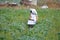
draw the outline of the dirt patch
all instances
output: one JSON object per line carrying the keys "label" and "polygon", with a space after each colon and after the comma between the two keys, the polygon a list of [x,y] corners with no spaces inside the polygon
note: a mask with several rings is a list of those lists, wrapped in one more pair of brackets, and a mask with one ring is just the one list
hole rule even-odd
{"label": "dirt patch", "polygon": [[47,4],[49,8],[60,8],[60,3],[51,3],[53,2],[49,3],[49,1]]}
{"label": "dirt patch", "polygon": [[[53,3],[49,2],[51,3],[48,2],[47,4],[49,8],[60,8],[60,3]],[[14,6],[16,5],[10,5],[4,4],[0,4],[0,8],[9,7],[11,7],[14,8],[18,9],[22,6],[16,6],[18,5]],[[32,7],[36,7],[38,6],[34,6]],[[21,7],[24,8],[24,6]],[[26,6],[25,5],[25,7],[26,7]]]}

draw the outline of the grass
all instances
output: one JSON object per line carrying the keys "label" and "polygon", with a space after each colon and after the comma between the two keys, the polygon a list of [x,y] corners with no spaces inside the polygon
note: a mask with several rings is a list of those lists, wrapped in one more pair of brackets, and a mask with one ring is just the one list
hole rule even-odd
{"label": "grass", "polygon": [[38,15],[39,18],[37,23],[34,27],[30,29],[29,27],[28,29],[27,22],[27,21],[29,17],[29,10],[25,9],[17,9],[17,10],[13,8],[0,8],[0,40],[58,40],[58,32],[60,32],[60,9],[37,9]]}

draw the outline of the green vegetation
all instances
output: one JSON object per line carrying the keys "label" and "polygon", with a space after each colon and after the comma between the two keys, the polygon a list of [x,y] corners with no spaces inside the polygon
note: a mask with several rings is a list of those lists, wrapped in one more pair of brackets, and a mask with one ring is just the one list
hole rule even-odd
{"label": "green vegetation", "polygon": [[59,30],[60,26],[60,9],[37,9],[38,14],[39,18],[38,22],[37,23],[34,27],[30,29],[29,27],[28,29],[27,22],[29,15],[29,10],[25,9],[17,9],[17,10],[13,8],[0,8],[0,40],[59,40],[57,39],[58,37],[58,32],[60,32],[60,28]]}
{"label": "green vegetation", "polygon": [[4,3],[7,1],[10,3],[12,2],[15,3],[19,4],[20,2],[20,0],[4,0],[0,0],[0,4],[1,3],[5,2]]}

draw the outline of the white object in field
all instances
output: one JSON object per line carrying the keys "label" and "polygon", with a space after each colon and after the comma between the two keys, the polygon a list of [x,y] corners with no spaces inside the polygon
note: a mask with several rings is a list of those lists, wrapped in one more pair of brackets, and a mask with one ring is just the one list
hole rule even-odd
{"label": "white object in field", "polygon": [[31,12],[37,14],[37,11],[35,9],[31,8],[30,7],[30,11],[33,11]]}
{"label": "white object in field", "polygon": [[31,16],[30,20],[31,19],[32,19],[36,22],[37,11],[36,10],[32,8],[32,9],[29,10],[32,11]]}
{"label": "white object in field", "polygon": [[44,9],[48,8],[48,6],[47,5],[43,5],[43,6],[40,7]]}
{"label": "white object in field", "polygon": [[38,15],[35,15],[31,14],[31,18],[30,19],[34,20],[36,23],[36,16]]}
{"label": "white object in field", "polygon": [[27,24],[30,25],[35,25],[37,23],[34,21],[30,20],[29,19]]}
{"label": "white object in field", "polygon": [[[32,11],[31,15],[30,13],[31,17],[30,19],[32,19],[32,20],[28,20],[28,24],[31,25],[32,25],[36,24],[36,20],[37,12],[35,9],[31,8],[30,11]],[[32,21],[33,19],[35,21]]]}

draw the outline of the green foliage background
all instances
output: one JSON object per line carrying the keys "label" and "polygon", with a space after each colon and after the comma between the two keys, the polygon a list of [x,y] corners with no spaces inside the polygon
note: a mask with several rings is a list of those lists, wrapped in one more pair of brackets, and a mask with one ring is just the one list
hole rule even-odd
{"label": "green foliage background", "polygon": [[39,18],[37,23],[34,27],[30,29],[29,27],[28,29],[27,22],[27,21],[29,17],[29,10],[25,9],[21,9],[7,8],[0,8],[0,40],[58,40],[58,32],[60,32],[60,9],[37,9],[38,15]]}
{"label": "green foliage background", "polygon": [[0,4],[1,3],[8,1],[9,3],[13,2],[19,4],[21,0],[0,0]]}

